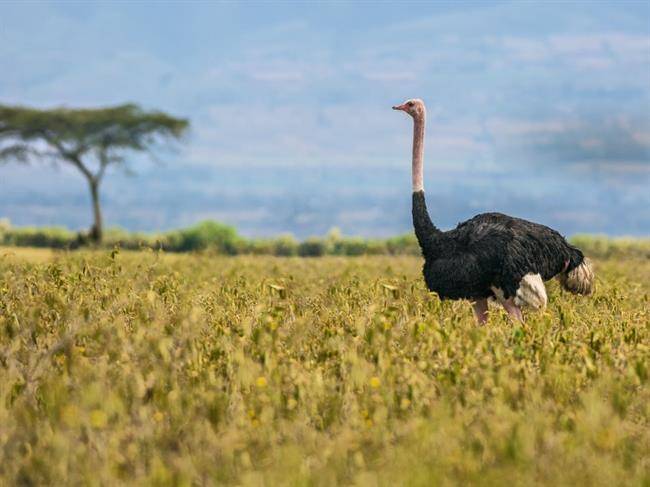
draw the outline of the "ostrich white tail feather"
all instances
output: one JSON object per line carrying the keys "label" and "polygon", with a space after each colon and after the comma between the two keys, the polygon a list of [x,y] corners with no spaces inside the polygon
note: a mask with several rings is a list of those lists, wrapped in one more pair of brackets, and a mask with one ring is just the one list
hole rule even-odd
{"label": "ostrich white tail feather", "polygon": [[[528,273],[520,281],[513,300],[516,307],[529,307],[537,310],[541,310],[545,308],[547,304],[547,296],[545,286],[540,274]],[[503,304],[508,302],[502,289],[492,286],[491,288],[497,301]]]}
{"label": "ostrich white tail feather", "polygon": [[547,304],[547,296],[545,286],[541,277],[540,274],[535,274],[529,273],[522,278],[518,287],[514,301],[517,306],[527,306],[537,310],[540,310],[545,308]]}
{"label": "ostrich white tail feather", "polygon": [[585,257],[582,263],[570,271],[559,275],[560,282],[563,288],[575,294],[588,295],[593,293],[595,277],[591,260]]}

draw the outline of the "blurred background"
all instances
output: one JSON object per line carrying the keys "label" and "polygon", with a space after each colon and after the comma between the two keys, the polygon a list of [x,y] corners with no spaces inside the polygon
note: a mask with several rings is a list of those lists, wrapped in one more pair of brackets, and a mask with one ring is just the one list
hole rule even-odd
{"label": "blurred background", "polygon": [[[140,231],[164,231],[211,218],[234,226],[247,238],[290,232],[299,238],[322,234],[337,226],[346,235],[381,237],[411,232],[410,120],[389,108],[409,97],[422,97],[429,106],[424,179],[432,220],[444,229],[483,211],[499,211],[547,224],[568,235],[582,232],[640,236],[650,232],[650,1],[369,3],[365,2],[11,2],[0,2],[0,104],[39,107],[98,107],[130,102],[190,119],[190,130],[176,150],[157,155],[158,163],[143,155],[130,154],[134,175],[115,168],[101,185],[105,225]],[[62,225],[72,229],[88,228],[91,218],[88,189],[77,169],[35,161],[31,164],[0,164],[0,215],[15,225]]]}

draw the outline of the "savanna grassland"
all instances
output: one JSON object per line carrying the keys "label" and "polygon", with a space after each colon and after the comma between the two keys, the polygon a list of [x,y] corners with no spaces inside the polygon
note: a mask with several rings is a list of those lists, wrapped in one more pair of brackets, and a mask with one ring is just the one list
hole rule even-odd
{"label": "savanna grassland", "polygon": [[0,249],[0,485],[347,485],[531,485],[650,485],[650,259],[637,257],[596,260],[597,291],[587,299],[564,293],[555,282],[548,283],[549,307],[544,313],[528,313],[526,325],[514,324],[496,307],[486,327],[477,327],[467,302],[442,302],[426,291],[420,275],[421,261],[415,257],[355,257],[293,258],[162,254],[155,252],[64,252]]}

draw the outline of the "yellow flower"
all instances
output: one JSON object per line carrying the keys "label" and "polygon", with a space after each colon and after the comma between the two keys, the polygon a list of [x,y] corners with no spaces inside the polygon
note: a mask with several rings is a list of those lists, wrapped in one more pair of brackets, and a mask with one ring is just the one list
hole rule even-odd
{"label": "yellow flower", "polygon": [[370,379],[370,386],[375,389],[380,387],[381,385],[381,381],[378,377],[374,376]]}
{"label": "yellow flower", "polygon": [[160,422],[163,420],[164,416],[164,415],[162,412],[158,411],[154,413],[153,418],[156,422]]}
{"label": "yellow flower", "polygon": [[107,415],[102,409],[96,409],[90,412],[90,422],[91,426],[98,429],[102,429],[106,427],[107,423]]}
{"label": "yellow flower", "polygon": [[265,388],[267,385],[267,381],[265,377],[261,376],[257,378],[256,383],[257,387],[261,388]]}

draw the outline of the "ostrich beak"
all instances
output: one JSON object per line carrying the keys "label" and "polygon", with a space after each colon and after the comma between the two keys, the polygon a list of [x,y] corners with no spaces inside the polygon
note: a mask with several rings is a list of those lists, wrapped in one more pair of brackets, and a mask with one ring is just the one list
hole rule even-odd
{"label": "ostrich beak", "polygon": [[401,104],[403,105],[397,105],[392,107],[393,110],[399,110],[406,111],[406,104]]}

